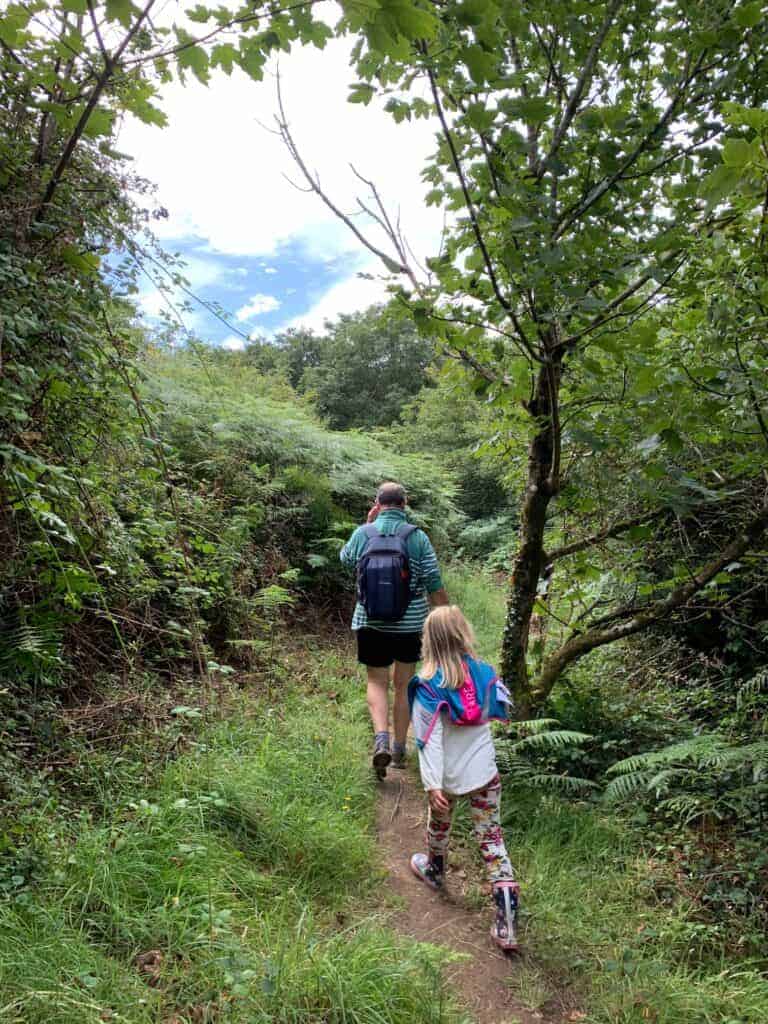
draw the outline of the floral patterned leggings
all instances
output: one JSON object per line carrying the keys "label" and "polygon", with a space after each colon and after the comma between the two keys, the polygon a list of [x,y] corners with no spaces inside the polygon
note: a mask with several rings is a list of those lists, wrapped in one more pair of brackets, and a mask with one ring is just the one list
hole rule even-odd
{"label": "floral patterned leggings", "polygon": [[[468,794],[474,833],[479,843],[490,881],[494,883],[514,879],[514,872],[508,856],[500,823],[501,783],[498,774],[483,788]],[[446,814],[437,813],[430,808],[427,827],[427,841],[430,861],[438,859],[444,864],[447,853],[455,798],[445,793],[452,809]]]}

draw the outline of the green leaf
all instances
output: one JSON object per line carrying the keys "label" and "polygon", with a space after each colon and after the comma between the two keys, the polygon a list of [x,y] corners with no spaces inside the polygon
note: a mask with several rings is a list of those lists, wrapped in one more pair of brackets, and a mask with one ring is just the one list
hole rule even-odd
{"label": "green leaf", "polygon": [[494,123],[494,112],[487,109],[482,103],[474,103],[469,105],[466,114],[467,119],[471,126],[477,131],[481,133],[488,131]]}
{"label": "green leaf", "polygon": [[233,68],[239,61],[239,52],[233,44],[229,43],[221,43],[215,45],[212,49],[210,59],[210,65],[213,67],[221,67],[225,74],[231,75]]}
{"label": "green leaf", "polygon": [[105,9],[105,16],[108,22],[117,21],[125,27],[129,28],[135,9],[133,3],[129,0],[106,0]]}
{"label": "green leaf", "polygon": [[114,112],[106,109],[96,107],[89,117],[83,133],[90,138],[102,136],[108,136],[112,133],[115,117]]}
{"label": "green leaf", "polygon": [[375,88],[367,83],[357,83],[352,86],[347,100],[352,103],[361,103],[365,105],[369,104],[375,94]]}
{"label": "green leaf", "polygon": [[169,122],[164,112],[152,104],[145,100],[139,100],[131,103],[130,109],[143,123],[156,125],[160,127],[164,127]]}
{"label": "green leaf", "polygon": [[494,77],[496,69],[496,59],[494,55],[485,51],[479,44],[472,44],[461,51],[461,57],[466,66],[473,81],[480,85],[482,85]]}
{"label": "green leaf", "polygon": [[207,53],[201,46],[193,42],[193,37],[180,28],[176,32],[179,43],[185,47],[177,53],[177,62],[180,70],[189,69],[203,84],[207,84],[209,77],[209,62]]}
{"label": "green leaf", "polygon": [[749,162],[752,156],[752,148],[750,144],[747,140],[739,138],[733,138],[725,140],[722,156],[725,164],[732,167],[743,167]]}
{"label": "green leaf", "polygon": [[31,16],[31,12],[24,10],[19,4],[10,6],[5,10],[0,18],[0,40],[7,45],[13,47],[17,44],[18,35],[26,28]]}
{"label": "green leaf", "polygon": [[95,273],[98,270],[100,263],[99,257],[91,253],[80,253],[74,245],[67,245],[62,248],[60,254],[65,263],[77,270],[88,275]]}
{"label": "green leaf", "polygon": [[76,14],[87,14],[87,4],[86,0],[61,0],[61,6],[64,11]]}
{"label": "green leaf", "polygon": [[710,210],[729,196],[739,184],[740,174],[738,169],[723,163],[704,179],[701,186],[701,193],[707,201],[707,205]]}
{"label": "green leaf", "polygon": [[439,23],[432,13],[422,8],[417,7],[409,0],[383,0],[382,9],[386,14],[388,23],[395,29],[396,33],[410,39],[430,39],[435,36]]}
{"label": "green leaf", "polygon": [[752,129],[756,132],[761,132],[768,128],[768,110],[747,107],[735,102],[725,102],[723,106],[723,113],[728,123],[735,126],[740,126],[744,125]]}
{"label": "green leaf", "polygon": [[734,20],[741,28],[752,28],[760,23],[764,16],[764,4],[759,0],[755,2],[750,2],[736,9],[734,13]]}
{"label": "green leaf", "polygon": [[245,39],[241,42],[240,59],[240,65],[245,72],[254,80],[259,81],[263,78],[263,71],[266,59],[263,50],[257,41],[253,39]]}
{"label": "green leaf", "polygon": [[206,23],[211,17],[211,11],[207,8],[199,4],[195,8],[187,10],[185,13],[189,20],[198,23]]}
{"label": "green leaf", "polygon": [[553,113],[553,108],[544,97],[519,97],[509,101],[509,108],[513,115],[527,122],[539,122],[543,121]]}

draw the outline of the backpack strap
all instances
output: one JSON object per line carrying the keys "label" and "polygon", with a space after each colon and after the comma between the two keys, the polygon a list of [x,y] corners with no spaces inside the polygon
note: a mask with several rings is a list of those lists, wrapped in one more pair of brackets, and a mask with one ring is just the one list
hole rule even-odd
{"label": "backpack strap", "polygon": [[406,523],[399,526],[395,533],[395,536],[402,540],[406,546],[410,536],[420,528],[414,524]]}
{"label": "backpack strap", "polygon": [[[407,539],[420,528],[414,524],[406,523],[402,523],[397,529],[394,534],[390,535],[402,541],[403,545],[407,545]],[[379,531],[375,523],[365,524],[360,528],[369,543],[382,538],[386,539],[386,535],[382,535]]]}

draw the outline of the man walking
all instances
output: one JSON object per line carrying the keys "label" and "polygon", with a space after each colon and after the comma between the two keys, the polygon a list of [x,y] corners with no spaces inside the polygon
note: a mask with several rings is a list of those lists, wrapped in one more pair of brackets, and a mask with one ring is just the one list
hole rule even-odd
{"label": "man walking", "polygon": [[[356,529],[341,552],[341,562],[358,570],[358,598],[352,622],[357,641],[358,661],[367,668],[367,700],[374,731],[373,767],[382,779],[388,766],[404,768],[409,715],[407,688],[421,654],[421,633],[430,607],[448,603],[434,549],[426,534],[406,520],[406,490],[396,482],[385,482],[380,485],[366,525]],[[394,700],[393,705],[394,744],[390,747],[388,695],[391,669],[393,665]]]}

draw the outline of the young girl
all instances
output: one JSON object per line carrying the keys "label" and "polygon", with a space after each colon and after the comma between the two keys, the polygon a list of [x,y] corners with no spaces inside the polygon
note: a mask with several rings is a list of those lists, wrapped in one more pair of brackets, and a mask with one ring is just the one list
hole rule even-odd
{"label": "young girl", "polygon": [[435,891],[443,887],[454,798],[465,795],[469,797],[473,826],[491,883],[497,913],[490,933],[495,943],[504,950],[517,950],[516,924],[519,889],[505,846],[499,816],[501,788],[488,721],[493,719],[506,720],[509,696],[490,665],[475,658],[472,628],[456,605],[435,608],[426,619],[423,637],[423,666],[420,674],[409,683],[409,702],[423,785],[428,794],[427,853],[415,853],[410,865],[417,877]]}

